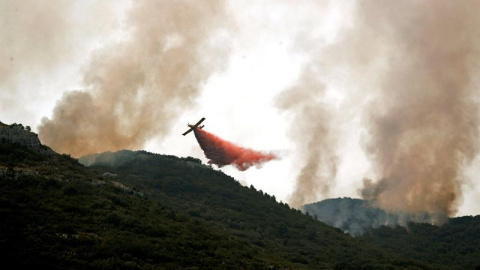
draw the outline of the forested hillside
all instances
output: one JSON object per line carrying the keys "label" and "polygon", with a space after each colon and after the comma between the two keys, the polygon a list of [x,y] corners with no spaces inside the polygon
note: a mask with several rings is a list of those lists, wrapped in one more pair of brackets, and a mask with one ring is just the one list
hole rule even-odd
{"label": "forested hillside", "polygon": [[27,146],[2,139],[0,143],[0,254],[5,269],[21,268],[78,269],[466,269],[442,261],[428,260],[417,254],[403,254],[393,247],[375,239],[373,235],[369,238],[354,238],[309,216],[276,201],[274,197],[250,187],[243,187],[234,179],[190,157],[184,158],[154,154],[143,151],[122,151],[89,157],[91,167],[86,167],[68,156],[41,152]]}
{"label": "forested hillside", "polygon": [[398,226],[393,228],[387,227],[383,227],[369,231],[361,238],[368,242],[377,244],[383,248],[391,251],[401,253],[410,258],[414,258],[421,261],[433,264],[448,265],[453,268],[460,269],[480,269],[480,216],[466,216],[468,217],[450,218],[446,224],[439,226],[435,226],[428,224],[410,223],[405,227]]}

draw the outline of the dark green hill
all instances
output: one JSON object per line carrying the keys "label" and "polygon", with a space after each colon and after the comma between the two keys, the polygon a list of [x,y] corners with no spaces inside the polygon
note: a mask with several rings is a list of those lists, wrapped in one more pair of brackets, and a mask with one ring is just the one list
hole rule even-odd
{"label": "dark green hill", "polygon": [[450,218],[447,223],[441,226],[435,226],[427,224],[410,223],[405,227],[398,226],[394,228],[384,227],[369,231],[361,237],[368,242],[376,244],[387,250],[404,254],[408,257],[432,264],[438,264],[448,266],[452,269],[480,269],[480,216],[466,216],[468,217]]}
{"label": "dark green hill", "polygon": [[99,173],[112,173],[126,185],[143,192],[151,199],[174,210],[206,223],[212,230],[226,232],[254,247],[270,250],[288,261],[296,264],[296,268],[318,269],[336,267],[340,269],[357,269],[362,266],[376,268],[429,268],[421,263],[402,258],[394,253],[384,252],[357,239],[352,238],[338,230],[316,221],[312,217],[304,215],[298,210],[291,209],[288,205],[276,202],[275,198],[251,187],[247,188],[242,186],[234,179],[201,163],[199,159],[159,155],[141,151],[136,152],[123,150],[115,153],[105,153],[82,158],[81,162],[87,162]]}
{"label": "dark green hill", "polygon": [[125,151],[104,154],[110,158],[93,157],[92,168],[87,168],[68,156],[39,151],[36,147],[0,138],[0,258],[4,269],[30,268],[67,269],[450,269],[434,262],[428,262],[404,256],[395,251],[370,244],[365,239],[353,238],[339,230],[319,222],[284,204],[277,203],[275,198],[253,188],[243,187],[231,177],[202,164],[198,159],[158,155],[142,151]]}
{"label": "dark green hill", "polygon": [[0,165],[0,255],[3,269],[16,269],[24,267],[35,269],[179,269],[191,267],[202,269],[226,269],[233,268],[254,269],[281,268],[292,267],[292,263],[274,254],[243,242],[220,230],[213,230],[206,224],[158,203],[140,192],[133,190],[114,180],[85,168],[67,156],[56,156],[52,157],[38,156],[16,144],[14,148],[1,144],[2,155],[5,149],[14,151],[8,154],[18,160],[25,156],[34,160],[24,159],[16,166],[8,166]]}

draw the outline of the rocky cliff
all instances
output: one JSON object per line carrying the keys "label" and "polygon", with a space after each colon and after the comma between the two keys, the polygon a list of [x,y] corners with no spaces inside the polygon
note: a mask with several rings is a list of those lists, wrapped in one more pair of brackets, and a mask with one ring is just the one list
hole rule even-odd
{"label": "rocky cliff", "polygon": [[0,142],[5,142],[22,145],[31,149],[39,152],[46,155],[50,155],[54,153],[49,147],[42,145],[36,133],[31,132],[29,126],[25,127],[20,124],[15,124],[8,125],[0,122]]}

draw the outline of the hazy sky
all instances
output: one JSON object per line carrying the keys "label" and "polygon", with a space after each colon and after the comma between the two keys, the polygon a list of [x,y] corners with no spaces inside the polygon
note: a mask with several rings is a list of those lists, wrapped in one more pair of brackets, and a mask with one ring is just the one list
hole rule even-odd
{"label": "hazy sky", "polygon": [[[0,0],[0,55],[3,63],[0,72],[0,121],[7,123],[24,123],[37,132],[44,126],[44,137],[63,140],[61,129],[93,130],[94,138],[111,137],[110,130],[122,134],[107,150],[123,145],[128,148],[143,149],[156,153],[195,157],[206,160],[193,135],[181,136],[188,126],[206,116],[205,129],[224,139],[249,148],[273,152],[282,158],[242,172],[228,166],[220,169],[246,185],[253,185],[281,200],[297,204],[308,203],[331,197],[359,197],[368,178],[392,186],[387,177],[418,177],[404,160],[419,156],[410,152],[413,147],[425,147],[419,160],[428,162],[417,167],[446,167],[436,161],[460,152],[451,170],[444,172],[452,179],[455,198],[445,211],[460,215],[480,214],[480,173],[478,104],[480,97],[477,78],[469,75],[457,76],[454,72],[478,74],[479,42],[468,37],[475,33],[466,31],[477,21],[464,19],[479,5],[445,11],[442,5],[425,12],[428,1],[405,1],[405,5],[387,1],[370,1],[360,7],[351,1],[216,1],[164,1],[164,5],[153,3],[158,1],[49,1],[41,4],[36,1]],[[453,78],[440,84],[452,84],[453,102],[446,107],[463,108],[452,112],[429,100],[444,100],[443,88],[432,84],[440,78]],[[466,41],[457,42],[456,29],[443,31],[440,22],[445,18],[458,24]],[[403,187],[414,196],[424,197],[424,189],[409,190],[411,183],[407,181]],[[453,134],[438,135],[444,129],[468,133],[467,139]],[[69,111],[83,116],[71,122],[61,121]],[[422,188],[445,189],[438,183],[421,183]],[[90,121],[120,122],[111,126],[99,122],[99,130]],[[91,105],[72,108],[80,98]],[[422,122],[401,120],[430,115]],[[450,66],[456,70],[436,70],[437,65]],[[86,144],[95,150],[105,141]],[[428,110],[414,102],[418,99],[432,108]],[[421,75],[416,69],[436,71]],[[427,36],[428,40],[418,41],[417,36]],[[468,54],[468,61],[457,55]],[[375,192],[385,191],[377,185]],[[120,115],[119,120],[110,115]]]}

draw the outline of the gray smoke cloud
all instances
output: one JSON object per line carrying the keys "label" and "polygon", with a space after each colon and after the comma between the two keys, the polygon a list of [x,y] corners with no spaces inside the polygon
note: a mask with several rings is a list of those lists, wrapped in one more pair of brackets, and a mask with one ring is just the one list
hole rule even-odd
{"label": "gray smoke cloud", "polygon": [[4,0],[0,2],[0,59],[1,63],[0,68],[0,106],[3,118],[7,118],[11,115],[25,115],[24,104],[33,95],[19,89],[18,82],[25,78],[31,79],[35,75],[45,71],[54,69],[63,60],[71,60],[72,50],[71,36],[68,29],[72,23],[65,14],[71,14],[71,6],[67,1],[55,0],[42,2],[38,1],[25,1]]}
{"label": "gray smoke cloud", "polygon": [[146,141],[154,136],[161,136],[166,133],[174,117],[183,110],[193,105],[202,85],[211,74],[222,67],[228,47],[225,41],[226,32],[222,31],[228,24],[223,1],[154,1],[145,0],[133,2],[125,24],[128,26],[128,36],[123,41],[109,45],[95,52],[85,70],[84,77],[86,90],[67,92],[56,106],[51,119],[44,118],[38,129],[41,140],[58,152],[79,156],[104,151],[111,151],[125,148],[133,149],[142,147]]}
{"label": "gray smoke cloud", "polygon": [[289,199],[289,203],[294,207],[300,207],[306,203],[312,202],[319,199],[319,196],[325,197],[328,196],[331,185],[335,177],[337,169],[336,143],[334,130],[331,128],[332,124],[332,116],[327,105],[321,101],[325,91],[325,86],[321,79],[317,76],[317,72],[314,65],[308,65],[294,85],[277,97],[277,106],[281,109],[294,115],[291,131],[291,136],[294,140],[297,147],[296,151],[300,153],[301,163],[300,171],[297,177],[295,188]]}
{"label": "gray smoke cloud", "polygon": [[[355,72],[374,72],[378,79],[371,87],[373,98],[365,112],[365,122],[368,132],[365,142],[365,148],[378,176],[377,180],[365,179],[361,195],[386,210],[414,213],[424,212],[451,215],[456,212],[461,194],[462,168],[474,158],[479,149],[479,105],[475,99],[478,89],[473,86],[473,77],[478,70],[480,37],[479,18],[480,2],[476,1],[363,1],[358,4],[353,28],[344,41],[355,47],[352,51],[358,51],[360,45],[363,55],[369,55],[356,63]],[[379,64],[372,68],[371,63],[375,61]]]}
{"label": "gray smoke cloud", "polygon": [[277,96],[275,101],[278,109],[292,117],[288,134],[294,143],[297,159],[295,163],[299,170],[296,177],[294,189],[287,200],[292,207],[300,208],[305,204],[328,198],[335,183],[339,161],[338,152],[338,143],[339,137],[338,122],[340,118],[326,97],[328,85],[328,80],[325,67],[332,66],[338,60],[328,60],[326,56],[333,49],[328,46],[324,37],[317,32],[324,27],[322,19],[327,16],[328,10],[332,8],[333,1],[322,0],[302,4],[298,10],[291,6],[291,13],[296,15],[285,14],[289,20],[285,27],[291,34],[292,41],[290,50],[293,55],[301,55],[307,58],[298,77],[293,84]]}
{"label": "gray smoke cloud", "polygon": [[68,30],[72,23],[65,14],[71,13],[71,5],[66,1],[55,0],[42,3],[38,1],[24,1],[2,0],[0,3],[1,14],[0,19],[0,58],[3,64],[0,67],[0,84],[3,88],[6,85],[13,86],[13,82],[18,74],[27,70],[33,70],[46,68],[50,68],[71,52],[69,44]]}
{"label": "gray smoke cloud", "polygon": [[[58,90],[52,89],[39,89],[53,78],[56,73],[61,72],[66,66],[70,66],[84,57],[84,53],[89,50],[87,44],[96,37],[103,36],[116,26],[115,12],[111,9],[102,9],[105,4],[112,4],[113,0],[107,0],[100,3],[94,3],[58,0],[44,1],[27,0],[23,1],[3,0],[0,3],[0,59],[2,63],[0,67],[0,105],[3,113],[2,117],[16,121],[28,121],[39,112],[35,110],[40,102],[45,101],[50,95],[54,95],[63,89]],[[33,86],[36,91],[31,91]]]}

